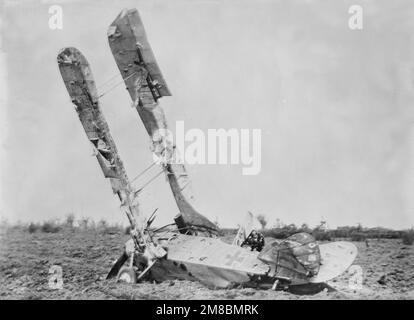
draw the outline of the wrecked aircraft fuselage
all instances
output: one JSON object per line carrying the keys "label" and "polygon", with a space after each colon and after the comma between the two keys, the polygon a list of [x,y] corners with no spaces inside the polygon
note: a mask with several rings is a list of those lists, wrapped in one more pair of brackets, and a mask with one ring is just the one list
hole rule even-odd
{"label": "wrecked aircraft fuselage", "polygon": [[[194,208],[189,187],[190,181],[184,165],[166,162],[159,163],[166,176],[178,207],[179,213],[174,219],[175,227],[162,228],[157,230],[151,229],[152,217],[146,218],[139,208],[138,202],[139,190],[135,190],[132,186],[109,131],[108,126],[99,105],[99,97],[89,64],[80,51],[75,48],[65,48],[60,51],[57,59],[60,71],[69,95],[96,156],[105,178],[109,179],[113,191],[119,198],[122,211],[126,214],[131,225],[131,240],[127,242],[124,252],[114,265],[109,273],[107,278],[116,278],[130,282],[136,282],[148,279],[159,281],[170,279],[196,280],[213,287],[227,287],[239,285],[267,288],[290,288],[323,283],[341,274],[351,265],[357,254],[356,246],[346,242],[335,242],[319,245],[312,236],[304,233],[296,234],[281,242],[275,240],[267,244],[260,253],[235,244],[227,244],[217,238],[218,230],[214,224]],[[159,104],[159,99],[171,94],[162,75],[146,36],[142,21],[136,9],[122,11],[108,29],[108,37],[109,45],[126,87],[132,100],[132,105],[138,113],[153,143],[153,149],[161,155],[169,155],[173,157],[176,152],[175,146],[167,143],[156,133],[161,129],[167,129],[167,123],[163,109]]]}

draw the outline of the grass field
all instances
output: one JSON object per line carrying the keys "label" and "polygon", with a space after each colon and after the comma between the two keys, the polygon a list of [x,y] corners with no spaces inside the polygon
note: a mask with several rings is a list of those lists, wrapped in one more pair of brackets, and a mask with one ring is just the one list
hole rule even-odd
{"label": "grass field", "polygon": [[[328,283],[337,290],[333,292],[321,292],[315,295],[300,296],[281,291],[259,290],[249,288],[221,290],[209,289],[197,282],[177,281],[170,281],[159,284],[145,282],[133,285],[118,283],[104,279],[112,264],[122,251],[124,242],[129,238],[121,228],[91,229],[61,227],[55,230],[38,228],[30,233],[27,227],[2,227],[0,232],[0,299],[414,299],[414,246],[403,244],[402,239],[372,239],[354,242],[360,251],[354,265],[359,265],[363,271],[363,281],[361,289],[354,289],[348,285],[352,275],[348,272]],[[62,268],[63,282],[63,289],[51,289],[48,284],[50,267],[56,264]],[[223,240],[228,241],[232,236],[228,233]]]}

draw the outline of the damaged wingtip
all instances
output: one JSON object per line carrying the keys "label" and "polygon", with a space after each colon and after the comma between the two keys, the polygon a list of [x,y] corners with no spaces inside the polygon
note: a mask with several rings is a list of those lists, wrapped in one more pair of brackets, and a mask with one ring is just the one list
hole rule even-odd
{"label": "damaged wingtip", "polygon": [[57,61],[59,64],[64,63],[72,63],[81,60],[83,56],[79,50],[77,48],[73,47],[67,47],[60,49],[57,55]]}
{"label": "damaged wingtip", "polygon": [[123,20],[129,13],[133,11],[138,11],[135,9],[131,9],[125,8],[121,10],[121,11],[113,21],[108,28],[107,32],[107,36],[110,37],[116,35],[117,27],[117,26],[121,20]]}
{"label": "damaged wingtip", "polygon": [[136,13],[139,14],[137,9],[135,8],[123,8],[115,19],[113,23],[114,23],[119,20],[123,19],[125,16]]}

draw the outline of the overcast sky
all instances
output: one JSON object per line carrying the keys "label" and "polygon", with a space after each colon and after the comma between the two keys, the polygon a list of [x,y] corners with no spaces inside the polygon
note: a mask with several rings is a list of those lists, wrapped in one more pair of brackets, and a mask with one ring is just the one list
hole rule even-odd
{"label": "overcast sky", "polygon": [[[186,128],[262,129],[262,171],[257,176],[243,176],[241,165],[188,165],[199,211],[222,226],[236,226],[248,210],[266,215],[271,226],[278,218],[283,222],[316,225],[323,217],[331,227],[361,223],[365,226],[407,228],[414,224],[414,132],[413,125],[414,77],[414,1],[206,1],[29,1],[8,1],[1,9],[2,27],[1,84],[1,217],[14,221],[40,221],[52,218],[63,218],[70,212],[97,220],[127,223],[108,182],[104,179],[60,76],[56,60],[59,49],[71,45],[82,51],[88,60],[98,86],[117,74],[118,70],[107,43],[106,30],[121,9],[135,7],[139,10],[155,55],[173,96],[160,99],[173,130],[177,120],[184,120]],[[101,105],[130,177],[134,176],[150,164],[149,139],[123,84],[102,98]],[[178,211],[165,178],[159,178],[142,193],[141,204],[146,214],[158,207],[157,225],[171,222]],[[50,30],[48,7],[59,2],[63,9],[63,30]],[[363,7],[363,30],[349,30],[349,8],[354,3]]]}

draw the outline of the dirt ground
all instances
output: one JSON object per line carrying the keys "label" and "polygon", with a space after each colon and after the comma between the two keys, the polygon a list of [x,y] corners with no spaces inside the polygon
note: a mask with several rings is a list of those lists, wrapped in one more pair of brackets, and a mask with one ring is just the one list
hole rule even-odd
{"label": "dirt ground", "polygon": [[[217,290],[209,289],[197,282],[179,281],[170,281],[159,284],[151,283],[142,283],[134,285],[125,284],[104,280],[114,261],[119,255],[128,236],[120,233],[114,234],[105,234],[97,232],[75,231],[66,230],[55,233],[36,232],[31,234],[21,228],[3,228],[0,232],[0,299],[272,299],[276,300],[287,299],[414,299],[414,246],[404,246],[400,240],[369,240],[368,245],[364,242],[356,242],[359,253],[354,265],[359,265],[363,271],[363,282],[360,288],[349,287],[349,283],[353,276],[348,272],[328,283],[337,291],[324,291],[314,295],[295,295],[284,291],[258,290],[249,288],[239,289]],[[63,289],[50,289],[48,284],[49,270],[52,265],[62,266],[63,276]]]}

